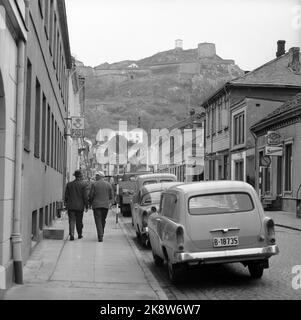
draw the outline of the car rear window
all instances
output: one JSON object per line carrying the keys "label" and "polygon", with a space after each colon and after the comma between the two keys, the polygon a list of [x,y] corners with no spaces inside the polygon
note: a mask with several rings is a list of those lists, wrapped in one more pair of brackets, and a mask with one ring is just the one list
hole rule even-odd
{"label": "car rear window", "polygon": [[189,211],[191,215],[199,215],[220,214],[233,213],[244,212],[248,212],[254,210],[254,204],[249,194],[245,193],[218,193],[220,194],[201,195],[193,197],[189,199]]}
{"label": "car rear window", "polygon": [[144,195],[141,201],[141,205],[144,206],[146,206],[154,204],[159,204],[160,202],[162,192],[160,191],[158,192],[154,192],[148,193]]}
{"label": "car rear window", "polygon": [[157,184],[158,183],[157,180],[148,180],[150,181],[145,181],[143,184],[144,186],[152,184]]}

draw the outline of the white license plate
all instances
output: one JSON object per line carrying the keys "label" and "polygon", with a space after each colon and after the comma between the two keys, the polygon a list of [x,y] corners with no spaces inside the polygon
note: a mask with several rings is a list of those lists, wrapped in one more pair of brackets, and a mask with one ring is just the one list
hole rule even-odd
{"label": "white license plate", "polygon": [[239,238],[237,237],[224,237],[222,238],[214,238],[213,240],[213,244],[215,248],[226,247],[231,247],[238,246],[239,244]]}

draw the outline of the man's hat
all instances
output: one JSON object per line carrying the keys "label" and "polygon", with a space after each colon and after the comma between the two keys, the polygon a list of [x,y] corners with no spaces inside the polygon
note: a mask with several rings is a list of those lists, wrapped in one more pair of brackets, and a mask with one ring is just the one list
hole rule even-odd
{"label": "man's hat", "polygon": [[76,178],[80,178],[84,176],[83,175],[81,171],[80,170],[76,170],[74,174],[73,174]]}
{"label": "man's hat", "polygon": [[97,171],[95,175],[103,178],[105,177],[105,174],[101,171]]}

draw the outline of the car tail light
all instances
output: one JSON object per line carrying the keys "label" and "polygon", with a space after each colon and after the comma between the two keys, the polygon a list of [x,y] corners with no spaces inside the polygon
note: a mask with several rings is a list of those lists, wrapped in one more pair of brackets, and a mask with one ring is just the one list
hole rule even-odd
{"label": "car tail light", "polygon": [[179,251],[183,251],[184,249],[184,231],[183,227],[178,227],[176,233],[178,249]]}
{"label": "car tail light", "polygon": [[266,222],[267,239],[269,243],[270,244],[274,244],[276,243],[275,234],[275,224],[273,220],[272,219],[268,219]]}

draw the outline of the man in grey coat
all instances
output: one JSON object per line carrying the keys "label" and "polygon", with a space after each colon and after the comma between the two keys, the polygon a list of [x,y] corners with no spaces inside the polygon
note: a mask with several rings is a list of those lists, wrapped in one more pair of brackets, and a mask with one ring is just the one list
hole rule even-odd
{"label": "man in grey coat", "polygon": [[106,222],[107,217],[110,206],[110,204],[113,200],[113,190],[111,184],[105,181],[104,180],[105,176],[103,172],[96,172],[96,182],[92,184],[89,196],[89,202],[94,212],[94,216],[97,232],[99,242],[103,242],[104,233]]}
{"label": "man in grey coat", "polygon": [[81,171],[77,170],[74,174],[76,179],[74,181],[67,184],[65,192],[65,206],[68,211],[69,221],[69,229],[70,241],[74,241],[74,237],[75,225],[77,230],[79,240],[84,236],[82,235],[83,227],[83,218],[84,210],[88,211],[88,197],[87,184],[83,180],[83,176]]}

